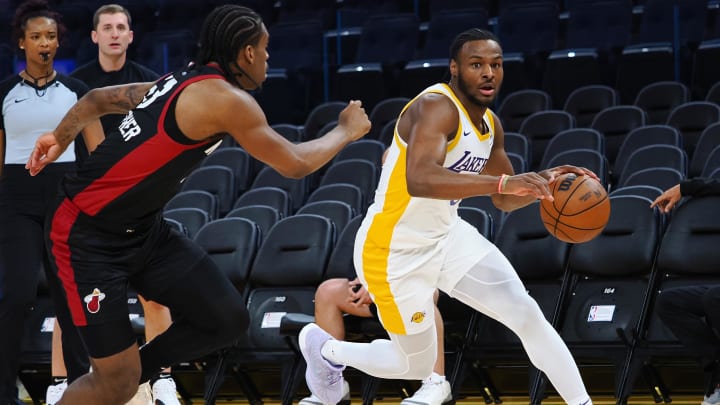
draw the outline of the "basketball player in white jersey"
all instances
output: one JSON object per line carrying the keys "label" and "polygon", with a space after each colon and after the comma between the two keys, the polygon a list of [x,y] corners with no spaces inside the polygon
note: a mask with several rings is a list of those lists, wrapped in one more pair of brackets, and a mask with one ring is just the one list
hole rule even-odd
{"label": "basketball player in white jersey", "polygon": [[300,333],[300,345],[308,365],[306,377],[310,390],[326,404],[335,404],[342,398],[343,367],[351,366],[373,376],[390,379],[422,379],[431,373],[437,352],[437,338],[434,326],[433,292],[438,288],[475,309],[503,323],[518,335],[533,364],[547,375],[562,398],[570,405],[588,405],[592,403],[569,350],[526,290],[512,266],[499,250],[473,227],[458,217],[457,208],[460,199],[478,195],[490,195],[495,205],[506,212],[528,205],[538,199],[552,198],[549,186],[559,174],[569,172],[598,178],[587,169],[569,166],[515,175],[504,149],[504,133],[498,118],[488,107],[496,97],[503,79],[502,50],[493,33],[472,28],[460,34],[450,47],[450,82],[429,87],[412,100],[400,114],[375,196],[356,238],[354,258],[358,276],[371,294],[390,340],[376,340],[370,343],[353,343],[335,340],[315,324],[309,324]]}

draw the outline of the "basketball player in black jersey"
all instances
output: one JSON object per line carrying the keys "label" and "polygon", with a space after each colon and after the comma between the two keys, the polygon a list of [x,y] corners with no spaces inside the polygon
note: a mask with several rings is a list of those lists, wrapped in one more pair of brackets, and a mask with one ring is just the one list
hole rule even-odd
{"label": "basketball player in black jersey", "polygon": [[[52,216],[47,236],[53,265],[64,286],[67,303],[89,351],[93,371],[71,384],[58,404],[123,404],[133,396],[138,386],[167,365],[192,360],[231,343],[248,327],[248,316],[241,296],[200,247],[170,228],[161,218],[162,207],[178,189],[180,180],[219,144],[222,133],[229,133],[249,153],[287,177],[297,178],[308,175],[330,161],[346,144],[365,135],[371,124],[359,101],[351,101],[339,115],[338,126],[321,138],[299,144],[291,143],[270,128],[260,107],[246,90],[257,89],[266,77],[268,33],[258,14],[243,6],[225,5],[213,10],[203,24],[195,66],[164,76],[155,83],[139,83],[92,90],[71,109],[54,131],[40,136],[26,167],[34,176],[63,151],[81,128],[105,113],[127,113],[118,132],[109,135],[74,176],[67,176],[62,184],[65,195]],[[126,298],[127,282],[147,298],[169,307],[177,315],[169,329],[138,350],[129,320]]]}

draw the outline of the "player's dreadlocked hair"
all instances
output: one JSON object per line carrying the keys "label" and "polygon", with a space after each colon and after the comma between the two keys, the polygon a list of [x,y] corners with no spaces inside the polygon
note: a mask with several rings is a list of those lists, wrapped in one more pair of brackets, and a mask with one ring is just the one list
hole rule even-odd
{"label": "player's dreadlocked hair", "polygon": [[[224,5],[216,8],[206,17],[200,35],[195,63],[199,65],[204,65],[210,62],[217,62],[230,82],[242,88],[235,74],[232,73],[231,66],[244,74],[241,68],[237,66],[236,59],[240,50],[249,45],[257,45],[263,31],[262,20],[259,14],[246,7],[234,5]],[[251,81],[253,79],[246,75]]]}

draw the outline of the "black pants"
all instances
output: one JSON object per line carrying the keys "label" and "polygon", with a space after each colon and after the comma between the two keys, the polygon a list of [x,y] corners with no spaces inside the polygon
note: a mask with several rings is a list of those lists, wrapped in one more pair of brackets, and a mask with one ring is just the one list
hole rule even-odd
{"label": "black pants", "polygon": [[665,324],[702,366],[706,374],[706,394],[711,393],[720,381],[718,364],[720,360],[720,338],[717,331],[720,326],[720,285],[698,285],[672,288],[664,291],[659,295],[656,305],[657,314]]}
{"label": "black pants", "polygon": [[[28,312],[36,297],[38,280],[42,268],[49,269],[44,240],[44,223],[47,210],[56,199],[59,181],[66,172],[74,167],[74,163],[56,163],[48,166],[36,177],[29,176],[23,165],[5,165],[3,175],[0,181],[0,403],[8,403],[17,397],[16,378],[20,362],[20,349],[23,336],[23,325]],[[61,305],[56,314],[63,329],[63,352],[70,379],[75,379],[88,371],[89,363],[82,342],[72,324],[65,305]],[[58,280],[46,271],[50,291],[60,288]]]}
{"label": "black pants", "polygon": [[113,355],[127,349],[136,340],[128,316],[127,293],[128,285],[144,297],[168,307],[173,315],[173,322],[167,330],[142,347],[140,352],[143,370],[142,381],[146,381],[163,368],[181,361],[195,360],[217,349],[231,345],[248,327],[248,314],[241,295],[202,248],[170,227],[159,215],[142,221],[130,223],[125,219],[89,216],[81,211],[69,200],[64,200],[55,211],[48,226],[48,244],[51,248],[51,261],[54,271],[62,281],[66,304],[92,358],[101,358]]}

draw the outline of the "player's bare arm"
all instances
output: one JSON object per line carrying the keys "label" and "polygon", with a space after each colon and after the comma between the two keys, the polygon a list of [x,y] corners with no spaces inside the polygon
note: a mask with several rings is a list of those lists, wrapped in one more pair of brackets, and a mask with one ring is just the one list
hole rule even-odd
{"label": "player's bare arm", "polygon": [[446,169],[443,165],[446,155],[447,145],[454,137],[460,124],[457,110],[451,100],[442,95],[426,94],[414,102],[400,119],[399,128],[400,136],[408,142],[406,179],[410,196],[453,200],[479,195],[489,195],[497,192],[497,186],[501,173],[491,175],[485,174],[481,175],[455,172]]}
{"label": "player's bare arm", "polygon": [[67,113],[54,132],[59,144],[67,146],[79,132],[93,121],[107,114],[125,114],[137,106],[154,83],[148,82],[106,87],[93,89],[78,101]]}
{"label": "player's bare arm", "polygon": [[[370,130],[370,122],[359,101],[351,101],[339,115],[338,126],[320,138],[299,144],[295,144],[278,134],[270,127],[262,110],[255,100],[246,92],[233,87],[226,82],[207,80],[208,86],[192,85],[188,87],[188,94],[183,94],[177,104],[178,123],[185,134],[201,137],[220,132],[228,132],[252,156],[267,164],[284,176],[292,178],[304,177],[326,164],[348,143],[365,135]],[[212,114],[213,119],[198,127],[197,120],[184,115],[187,109],[185,103],[183,97],[211,92],[213,97],[203,98],[211,102],[204,103],[205,114]]]}
{"label": "player's bare arm", "polygon": [[550,195],[546,179],[542,178],[539,174],[531,172],[527,173],[516,174],[504,148],[504,130],[498,117],[493,112],[494,128],[494,134],[493,145],[490,156],[483,173],[488,175],[497,176],[505,175],[510,176],[505,183],[503,190],[503,194],[497,193],[497,186],[491,197],[494,205],[500,209],[507,212],[521,208],[530,204],[540,197],[546,197]]}
{"label": "player's bare arm", "polygon": [[[54,131],[42,135],[37,139],[33,150],[26,166],[31,175],[35,175],[47,165],[55,160],[64,152],[67,147],[84,128],[96,121],[103,115],[112,113],[121,114],[126,113],[139,104],[147,91],[151,88],[154,83],[150,82],[107,87],[94,89],[87,93],[68,111]],[[91,137],[91,143],[95,143],[98,137]]]}

